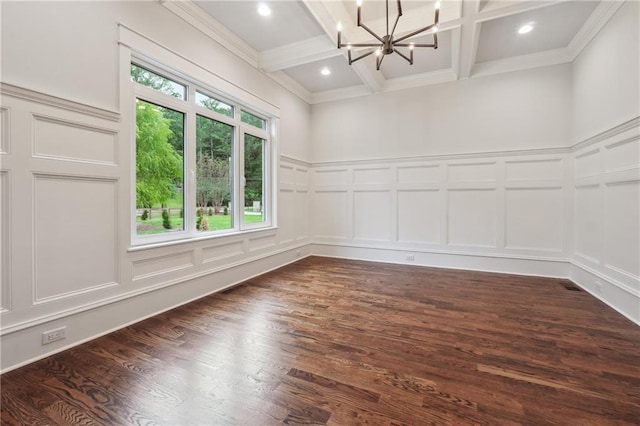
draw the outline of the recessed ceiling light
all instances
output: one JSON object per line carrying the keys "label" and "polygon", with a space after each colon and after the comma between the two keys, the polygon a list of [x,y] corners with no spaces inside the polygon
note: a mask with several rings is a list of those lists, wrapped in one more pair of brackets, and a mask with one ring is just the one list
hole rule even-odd
{"label": "recessed ceiling light", "polygon": [[268,6],[268,5],[264,3],[260,3],[258,6],[258,13],[262,16],[268,16],[271,14],[271,10]]}
{"label": "recessed ceiling light", "polygon": [[320,72],[323,76],[327,76],[331,74],[331,72],[329,68],[325,67],[323,68],[322,68]]}
{"label": "recessed ceiling light", "polygon": [[518,29],[518,33],[521,34],[525,34],[531,32],[533,29],[533,24],[531,23],[529,23],[522,26]]}

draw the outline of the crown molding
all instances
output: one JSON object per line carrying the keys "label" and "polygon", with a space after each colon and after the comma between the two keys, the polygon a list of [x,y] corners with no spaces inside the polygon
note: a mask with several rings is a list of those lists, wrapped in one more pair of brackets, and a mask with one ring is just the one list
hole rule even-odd
{"label": "crown molding", "polygon": [[316,104],[347,99],[371,95],[372,93],[370,89],[363,85],[359,86],[354,86],[346,88],[313,93],[311,100],[311,104]]}
{"label": "crown molding", "polygon": [[275,71],[277,72],[265,74],[289,91],[308,103],[312,103],[313,96],[312,93],[283,71]]}
{"label": "crown molding", "polygon": [[625,1],[601,1],[600,3],[593,12],[571,41],[567,47],[572,62],[577,57],[613,16],[617,12],[624,2]]}
{"label": "crown molding", "polygon": [[239,57],[254,67],[258,69],[258,52],[229,30],[221,23],[212,17],[191,1],[167,0],[162,0],[160,4],[209,37],[231,52]]}

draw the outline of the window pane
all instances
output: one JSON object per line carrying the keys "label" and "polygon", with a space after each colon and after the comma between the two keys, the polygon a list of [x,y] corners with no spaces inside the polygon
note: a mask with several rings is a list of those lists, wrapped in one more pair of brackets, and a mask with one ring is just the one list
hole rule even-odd
{"label": "window pane", "polygon": [[241,111],[241,121],[247,124],[257,127],[261,129],[266,129],[266,120],[263,119],[245,111]]}
{"label": "window pane", "polygon": [[196,119],[196,224],[198,231],[233,229],[233,215],[231,211],[233,190],[232,179],[233,126],[228,125],[197,114]]}
{"label": "window pane", "polygon": [[245,133],[244,138],[244,172],[245,176],[244,201],[245,210],[244,215],[244,222],[248,224],[260,222],[264,222],[264,176],[265,172],[264,167],[264,158],[265,140]]}
{"label": "window pane", "polygon": [[206,95],[196,92],[196,105],[205,107],[210,110],[229,117],[233,117],[234,113],[234,109],[233,106]]}
{"label": "window pane", "polygon": [[135,82],[152,88],[170,96],[185,100],[187,91],[185,86],[132,63],[131,66],[131,79]]}
{"label": "window pane", "polygon": [[136,100],[136,219],[138,235],[165,233],[184,229],[182,220],[184,204],[183,188],[184,164],[184,114],[180,112],[140,100]]}

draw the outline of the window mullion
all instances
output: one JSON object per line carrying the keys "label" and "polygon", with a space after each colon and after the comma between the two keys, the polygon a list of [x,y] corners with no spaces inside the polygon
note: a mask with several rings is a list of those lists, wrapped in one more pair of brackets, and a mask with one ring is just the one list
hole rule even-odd
{"label": "window mullion", "polygon": [[[186,160],[186,173],[185,184],[186,188],[185,207],[183,213],[183,219],[185,224],[185,228],[191,236],[197,233],[195,226],[196,196],[196,117],[195,110],[192,106],[188,109],[187,118],[186,134],[185,136],[187,147],[185,150]],[[193,88],[190,91],[190,99],[193,99],[192,95]]]}

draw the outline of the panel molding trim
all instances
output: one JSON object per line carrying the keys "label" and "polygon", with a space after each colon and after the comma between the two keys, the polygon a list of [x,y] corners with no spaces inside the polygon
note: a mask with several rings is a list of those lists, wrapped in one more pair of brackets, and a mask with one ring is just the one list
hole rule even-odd
{"label": "panel molding trim", "polygon": [[62,98],[56,96],[10,84],[1,81],[0,86],[0,94],[37,103],[62,109],[114,122],[120,122],[121,116],[119,112],[109,110],[70,100]]}

